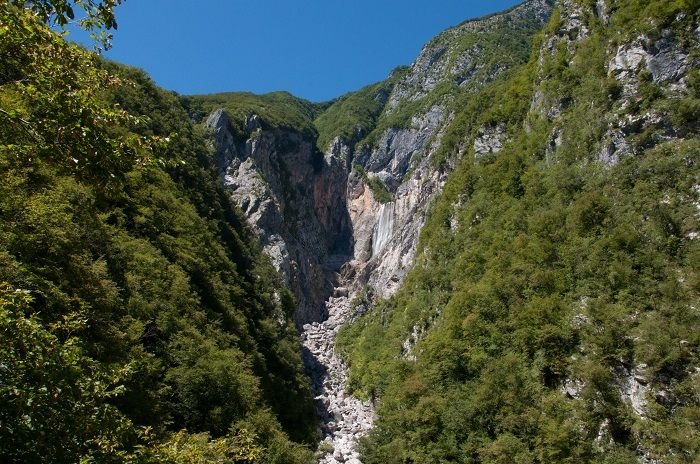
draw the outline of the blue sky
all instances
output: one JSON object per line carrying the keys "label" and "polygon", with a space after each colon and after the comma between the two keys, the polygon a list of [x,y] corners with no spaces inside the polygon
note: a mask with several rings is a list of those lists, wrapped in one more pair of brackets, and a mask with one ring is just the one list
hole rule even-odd
{"label": "blue sky", "polygon": [[[257,93],[284,90],[313,101],[324,101],[385,78],[395,66],[411,63],[424,43],[441,31],[466,19],[502,10],[517,4],[518,0],[180,0],[127,0],[117,11],[118,30],[115,34],[113,48],[105,55],[113,60],[145,69],[160,86],[185,94],[194,94],[227,91],[251,91]],[[72,37],[79,41],[79,33]]]}

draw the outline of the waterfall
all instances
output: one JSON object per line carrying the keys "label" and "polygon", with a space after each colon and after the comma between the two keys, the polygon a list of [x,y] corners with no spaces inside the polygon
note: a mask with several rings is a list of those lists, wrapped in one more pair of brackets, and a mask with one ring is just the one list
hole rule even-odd
{"label": "waterfall", "polygon": [[394,210],[395,204],[393,202],[382,204],[379,211],[379,219],[375,227],[372,239],[372,257],[376,256],[383,248],[389,240],[393,232],[394,214]]}

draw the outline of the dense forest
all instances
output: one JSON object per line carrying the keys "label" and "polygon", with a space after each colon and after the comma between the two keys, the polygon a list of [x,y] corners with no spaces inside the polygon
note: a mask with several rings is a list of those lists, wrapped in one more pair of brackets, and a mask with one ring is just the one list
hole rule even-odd
{"label": "dense forest", "polygon": [[65,23],[84,4],[93,30],[104,33],[115,19],[110,15],[112,3],[75,2],[46,1],[0,3],[0,353],[0,461],[5,462],[309,462],[317,431],[308,382],[303,371],[299,343],[292,319],[294,303],[243,220],[219,186],[204,139],[174,95],[157,88],[143,72],[107,62],[94,53],[69,44],[47,25]]}
{"label": "dense forest", "polygon": [[[634,37],[648,37],[650,41],[671,37],[693,59],[697,59],[698,2],[692,1],[614,1],[605,16],[596,13],[595,1],[562,2],[535,43],[529,65],[483,89],[458,110],[433,163],[459,162],[423,228],[416,263],[399,292],[390,299],[375,301],[373,309],[341,332],[340,345],[350,365],[350,386],[356,395],[377,400],[379,421],[363,443],[364,463],[577,463],[696,462],[700,453],[700,380],[697,369],[700,353],[700,245],[698,241],[700,74],[692,69],[681,89],[665,85],[643,68],[628,82],[608,72],[608,64]],[[498,154],[475,155],[474,144],[484,127],[502,127],[509,140]],[[615,161],[604,157],[606,132],[618,126],[631,135],[631,155]],[[576,30],[564,13],[575,8],[582,13]],[[624,396],[627,385],[638,385],[642,393]]]}
{"label": "dense forest", "polygon": [[[293,185],[288,170],[278,171],[291,198],[275,198],[261,167],[246,159],[270,204],[302,204],[298,196],[309,194],[309,214],[279,219],[289,236],[300,231],[299,222],[323,214],[335,225],[332,206],[372,205],[364,213],[392,210],[414,177],[444,179],[424,200],[428,217],[415,228],[417,250],[395,293],[380,294],[368,277],[384,258],[371,241],[378,225],[342,210],[343,231],[321,229],[321,234],[347,236],[350,250],[365,233],[370,256],[341,256],[329,301],[348,303],[350,320],[321,341],[345,360],[347,393],[365,401],[376,420],[359,445],[363,464],[698,463],[700,447],[700,0],[527,0],[523,12],[450,29],[425,46],[424,55],[435,61],[397,68],[383,81],[319,104],[282,92],[260,95],[242,92],[184,96],[158,88],[145,72],[104,59],[121,0],[0,0],[0,463],[336,463],[332,441],[318,443],[332,418],[319,418],[318,401],[301,347],[298,301],[253,229],[257,225],[222,182],[223,174],[247,175],[241,159],[222,167],[205,121],[214,111],[223,111],[234,157],[275,157],[275,165],[313,163],[305,185]],[[396,166],[396,147],[383,149],[408,133],[416,144],[403,171],[388,172],[376,157]],[[93,35],[95,51],[68,42],[60,31],[75,22]],[[423,87],[441,61],[448,64],[430,88]],[[318,248],[322,238],[305,236],[298,243]],[[432,132],[418,127],[440,112]],[[268,151],[254,151],[255,140],[265,140]]]}

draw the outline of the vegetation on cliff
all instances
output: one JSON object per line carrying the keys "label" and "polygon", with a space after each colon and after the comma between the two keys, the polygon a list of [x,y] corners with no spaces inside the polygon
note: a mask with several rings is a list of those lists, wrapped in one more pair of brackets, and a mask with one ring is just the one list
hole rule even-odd
{"label": "vegetation on cliff", "polygon": [[334,138],[339,137],[352,147],[374,129],[378,119],[384,110],[387,99],[397,81],[406,75],[408,68],[402,67],[393,71],[389,79],[366,87],[358,91],[349,93],[340,98],[319,115],[314,122],[319,134],[317,144],[319,150],[326,151]]}
{"label": "vegetation on cliff", "polygon": [[[514,463],[582,462],[635,463],[644,458],[667,463],[693,463],[700,452],[700,379],[696,370],[700,360],[700,291],[698,225],[700,141],[697,137],[697,72],[687,73],[687,91],[662,85],[640,71],[639,89],[628,96],[607,70],[619,47],[646,33],[654,40],[668,36],[693,59],[697,58],[698,3],[694,1],[608,1],[607,19],[596,14],[595,1],[564,2],[536,42],[531,62],[509,78],[486,87],[461,107],[435,155],[435,163],[460,159],[422,232],[416,264],[399,292],[341,331],[339,345],[349,363],[353,393],[378,400],[379,422],[363,444],[365,464],[421,462]],[[475,157],[473,146],[482,128],[501,126],[509,140],[499,153]],[[627,121],[652,121],[624,127],[631,152],[617,161],[605,160],[606,133]],[[572,30],[563,12],[581,11],[579,27]]]}
{"label": "vegetation on cliff", "polygon": [[300,132],[310,138],[315,138],[318,133],[312,121],[331,103],[313,103],[294,96],[287,92],[275,92],[259,95],[246,92],[229,92],[225,93],[182,97],[183,104],[196,119],[201,118],[220,108],[225,109],[233,124],[233,128],[237,131],[239,136],[245,135],[246,122],[250,116],[257,115],[260,119],[259,123],[266,129],[281,128]]}

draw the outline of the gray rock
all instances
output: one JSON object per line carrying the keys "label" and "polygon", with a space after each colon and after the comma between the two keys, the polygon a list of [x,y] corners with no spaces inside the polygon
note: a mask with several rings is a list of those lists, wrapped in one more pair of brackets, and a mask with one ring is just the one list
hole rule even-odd
{"label": "gray rock", "polygon": [[215,159],[218,170],[223,174],[230,164],[238,155],[232,131],[231,123],[227,115],[222,108],[213,112],[207,119],[204,124],[205,129],[209,131],[212,135],[213,139],[211,143],[215,150]]}
{"label": "gray rock", "polygon": [[411,127],[407,129],[390,128],[383,132],[375,148],[368,152],[361,152],[355,157],[368,173],[374,173],[380,176],[391,192],[395,191],[404,180],[404,176],[408,170],[412,159],[420,158],[427,148],[427,144],[443,122],[445,116],[443,108],[439,106],[434,106],[424,114],[413,117]]}
{"label": "gray rock", "polygon": [[262,128],[260,117],[256,114],[251,114],[246,118],[245,127],[246,131],[250,133]]}
{"label": "gray rock", "polygon": [[334,291],[334,297],[346,297],[346,299],[349,295],[348,289],[344,287],[336,287]]}
{"label": "gray rock", "polygon": [[630,404],[635,413],[641,417],[646,417],[648,400],[650,389],[649,383],[646,376],[646,365],[642,364],[630,369],[620,368],[616,373],[620,380],[620,397],[622,401]]}
{"label": "gray rock", "polygon": [[[315,397],[318,414],[322,421],[321,428],[322,442],[332,445],[333,452],[322,454],[319,463],[334,464],[346,462],[360,462],[356,448],[358,439],[366,434],[371,428],[374,421],[374,414],[371,404],[362,402],[350,395],[346,394],[348,380],[346,367],[342,361],[335,353],[335,339],[337,332],[330,329],[344,323],[351,316],[350,301],[347,287],[339,286],[334,291],[335,296],[328,298],[326,305],[328,317],[324,322],[304,325],[302,340],[305,348],[304,361],[308,372],[312,379],[312,386]],[[315,343],[318,339],[322,343]]]}
{"label": "gray rock", "polygon": [[608,166],[613,166],[619,163],[622,158],[633,153],[632,148],[627,141],[624,133],[618,129],[611,129],[604,135],[601,150],[598,156],[598,160],[602,163]]}
{"label": "gray rock", "polygon": [[480,128],[477,136],[474,142],[474,153],[477,158],[493,153],[498,153],[503,149],[503,145],[507,139],[506,127],[502,124],[499,124],[495,126],[484,126]]}
{"label": "gray rock", "polygon": [[[250,115],[245,122],[248,138],[238,146],[234,139],[230,121],[223,110],[216,110],[206,121],[222,181],[233,201],[243,210],[250,225],[260,238],[263,248],[286,283],[294,292],[298,306],[295,319],[300,327],[306,322],[322,320],[323,314],[323,302],[332,291],[336,268],[342,266],[341,257],[349,254],[351,236],[348,215],[345,209],[345,187],[347,172],[345,164],[332,157],[326,157],[319,171],[314,142],[305,139],[301,134],[291,130],[265,130],[258,115]],[[335,269],[328,269],[328,257],[335,255]]]}
{"label": "gray rock", "polygon": [[666,87],[670,90],[683,89],[686,85],[681,81],[688,71],[695,63],[690,60],[687,50],[683,49],[679,43],[670,31],[664,31],[661,38],[654,42],[643,36],[628,44],[620,45],[616,54],[608,65],[608,70],[617,80],[622,85],[624,97],[628,100],[638,96],[640,83],[639,76],[641,71],[646,71],[651,74],[654,83]]}
{"label": "gray rock", "polygon": [[661,39],[651,45],[648,56],[647,67],[651,73],[655,83],[668,83],[677,82],[688,73],[689,60],[688,55],[680,46],[674,37],[667,31]]}
{"label": "gray rock", "polygon": [[571,42],[578,42],[585,39],[591,34],[585,22],[585,14],[581,6],[571,0],[561,0],[560,14],[561,16],[561,25],[558,31],[558,35],[565,37]]}
{"label": "gray rock", "polygon": [[610,21],[608,12],[608,8],[605,0],[597,0],[596,5],[596,13],[598,17],[605,26],[609,25]]}

